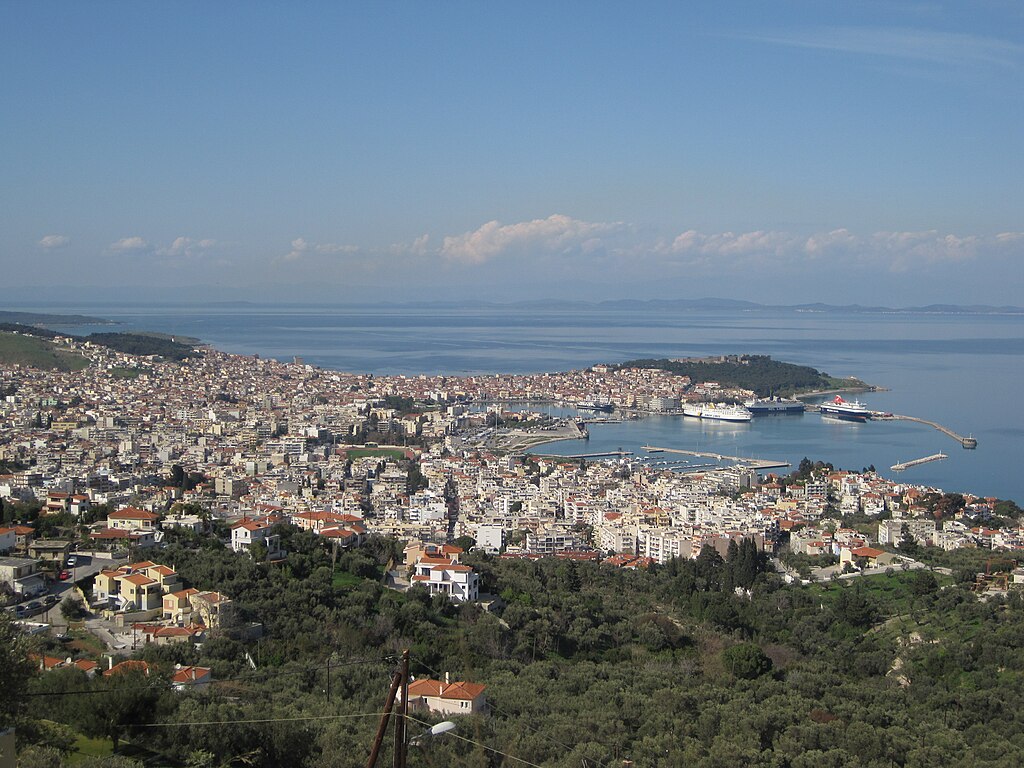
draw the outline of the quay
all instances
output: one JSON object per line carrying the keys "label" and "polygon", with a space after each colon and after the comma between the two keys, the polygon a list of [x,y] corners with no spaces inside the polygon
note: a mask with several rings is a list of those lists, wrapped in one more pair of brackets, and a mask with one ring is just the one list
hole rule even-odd
{"label": "quay", "polygon": [[872,418],[879,419],[904,420],[911,421],[927,425],[945,434],[958,442],[966,449],[972,449],[976,448],[978,443],[977,439],[972,436],[963,436],[958,434],[946,427],[935,422],[915,417],[895,414],[886,414],[884,415],[873,415]]}
{"label": "quay", "polygon": [[569,455],[547,454],[531,453],[532,456],[538,458],[563,459],[585,459],[596,458],[621,457],[633,455],[631,451],[612,451],[608,452]]}
{"label": "quay", "polygon": [[900,462],[891,466],[891,471],[900,472],[916,466],[934,461],[945,459],[949,457],[941,452],[936,454],[906,462]]}
{"label": "quay", "polygon": [[765,469],[783,468],[791,466],[789,462],[783,462],[745,457],[732,456],[714,453],[650,446],[641,446],[647,453],[660,453],[664,452],[681,454],[704,458],[711,458],[721,461],[725,460],[747,465],[751,468],[760,470]]}

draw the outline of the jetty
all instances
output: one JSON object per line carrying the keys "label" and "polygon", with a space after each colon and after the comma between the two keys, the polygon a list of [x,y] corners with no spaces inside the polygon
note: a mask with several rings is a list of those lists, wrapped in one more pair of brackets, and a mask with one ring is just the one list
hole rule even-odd
{"label": "jetty", "polygon": [[948,458],[948,456],[940,452],[936,454],[906,462],[900,462],[891,466],[890,471],[900,472],[913,467],[927,463]]}
{"label": "jetty", "polygon": [[912,421],[930,426],[957,441],[966,449],[972,449],[976,448],[978,443],[977,439],[972,436],[963,436],[942,425],[932,421],[920,418],[905,415],[891,414],[886,414],[882,415],[873,415],[872,418]]}
{"label": "jetty", "polygon": [[631,451],[611,451],[609,452],[579,454],[569,455],[547,454],[532,453],[531,455],[536,458],[565,459],[591,459],[595,458],[622,457],[633,455]]}
{"label": "jetty", "polygon": [[728,461],[749,466],[750,468],[759,470],[779,468],[784,468],[790,466],[790,462],[783,462],[745,457],[732,456],[710,452],[706,452],[650,446],[641,446],[647,453],[675,453],[704,458],[712,458],[718,461]]}

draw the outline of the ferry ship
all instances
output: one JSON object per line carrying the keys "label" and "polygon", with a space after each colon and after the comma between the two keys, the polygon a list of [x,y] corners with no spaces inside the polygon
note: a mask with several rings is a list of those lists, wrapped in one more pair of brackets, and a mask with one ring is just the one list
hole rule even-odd
{"label": "ferry ship", "polygon": [[821,414],[830,416],[847,421],[863,422],[867,421],[870,415],[866,405],[856,400],[851,402],[846,401],[839,395],[837,395],[831,403],[827,402],[821,403],[820,410]]}
{"label": "ferry ship", "polygon": [[743,406],[724,403],[701,403],[684,406],[683,414],[709,420],[735,422],[750,422],[752,418],[751,412]]}
{"label": "ferry ship", "polygon": [[805,409],[804,403],[798,400],[773,397],[769,398],[756,398],[745,401],[744,405],[753,415],[784,413],[802,413]]}
{"label": "ferry ship", "polygon": [[601,412],[612,412],[614,409],[614,404],[607,400],[596,398],[593,399],[581,400],[576,402],[576,409],[594,410]]}

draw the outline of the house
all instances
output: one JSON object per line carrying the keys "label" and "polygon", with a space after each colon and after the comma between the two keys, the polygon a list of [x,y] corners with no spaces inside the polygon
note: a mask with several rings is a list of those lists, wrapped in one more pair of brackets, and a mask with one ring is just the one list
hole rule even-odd
{"label": "house", "polygon": [[16,543],[15,548],[18,552],[27,553],[29,546],[35,538],[35,528],[28,526],[15,525],[13,528],[16,538]]}
{"label": "house", "polygon": [[46,587],[43,575],[39,571],[36,559],[26,558],[0,557],[0,584],[5,585],[15,594],[25,598],[34,596],[45,591]]}
{"label": "house", "polygon": [[251,519],[243,517],[240,521],[234,524],[231,529],[231,547],[234,552],[249,552],[251,547],[255,542],[266,546],[268,558],[274,559],[283,555],[280,546],[280,536],[271,533],[272,525],[278,521],[267,518]]}
{"label": "house", "polygon": [[107,515],[107,522],[108,528],[129,531],[155,531],[160,516],[154,513],[132,507],[126,507]]}
{"label": "house", "polygon": [[866,563],[866,567],[870,568],[887,566],[898,560],[898,556],[878,549],[867,546],[860,546],[858,547],[842,547],[840,550],[840,564],[844,565],[847,563],[856,564],[857,561],[862,560]]}
{"label": "house", "polygon": [[54,562],[60,569],[64,566],[71,549],[72,542],[61,540],[45,540],[39,539],[29,545],[29,556],[37,559],[42,562]]}
{"label": "house", "polygon": [[94,578],[93,591],[97,601],[107,601],[118,610],[128,609],[132,610],[153,611],[164,608],[165,613],[164,593],[173,592],[181,586],[180,578],[174,570],[166,566],[149,561],[141,561],[110,570],[99,571]]}
{"label": "house", "polygon": [[191,666],[183,666],[177,665],[175,673],[171,676],[171,683],[175,691],[201,690],[213,682],[212,672],[210,668]]}
{"label": "house", "polygon": [[17,534],[15,528],[11,527],[0,527],[0,555],[6,555],[12,552],[17,547]]}
{"label": "house", "polygon": [[147,662],[139,660],[130,659],[113,665],[113,657],[109,657],[108,669],[103,671],[103,676],[110,676],[120,674],[140,672],[148,677],[150,672],[150,668]]}
{"label": "house", "polygon": [[157,645],[165,645],[184,642],[199,642],[204,638],[205,628],[198,625],[186,626],[168,626],[160,624],[137,623],[132,625],[133,631],[142,633],[145,638],[145,642]]}
{"label": "house", "polygon": [[115,579],[119,585],[118,593],[119,601],[119,607],[128,610],[152,611],[161,608],[161,592],[159,582],[141,573],[136,572],[119,576]]}
{"label": "house", "polygon": [[199,593],[199,589],[190,588],[163,595],[163,619],[178,624],[183,624],[191,618],[192,611],[191,596]]}
{"label": "house", "polygon": [[96,673],[99,668],[99,664],[97,662],[87,659],[80,659],[72,662],[72,666],[77,668],[86,673],[90,678],[95,676]]}
{"label": "house", "polygon": [[479,600],[479,576],[470,566],[447,563],[435,563],[433,558],[424,558],[414,568],[414,573],[410,581],[412,586],[421,585],[427,588],[431,595],[443,594],[456,603]]}
{"label": "house", "polygon": [[404,548],[405,564],[411,567],[425,557],[435,558],[450,563],[458,563],[463,550],[456,546],[447,544],[443,545],[428,543],[412,542]]}
{"label": "house", "polygon": [[424,709],[432,713],[443,715],[476,714],[486,712],[485,685],[469,682],[450,682],[446,673],[444,682],[431,679],[414,680],[408,686],[408,705],[411,710]]}
{"label": "house", "polygon": [[213,591],[192,593],[188,598],[192,608],[192,619],[210,628],[228,628],[235,622],[235,607],[231,599],[221,593]]}

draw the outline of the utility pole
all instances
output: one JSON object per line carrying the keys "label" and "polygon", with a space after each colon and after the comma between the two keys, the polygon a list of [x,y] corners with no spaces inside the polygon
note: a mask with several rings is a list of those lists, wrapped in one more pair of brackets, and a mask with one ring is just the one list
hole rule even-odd
{"label": "utility pole", "polygon": [[401,701],[396,715],[394,739],[395,743],[393,768],[406,768],[407,736],[408,687],[409,671],[409,652],[407,648],[403,653],[401,665]]}
{"label": "utility pole", "polygon": [[[399,688],[403,683],[403,679],[407,680],[408,662],[408,649],[403,654],[403,664],[393,675],[391,685],[385,705],[366,766],[366,768],[375,768],[397,694]],[[404,695],[403,699],[408,698]]]}

